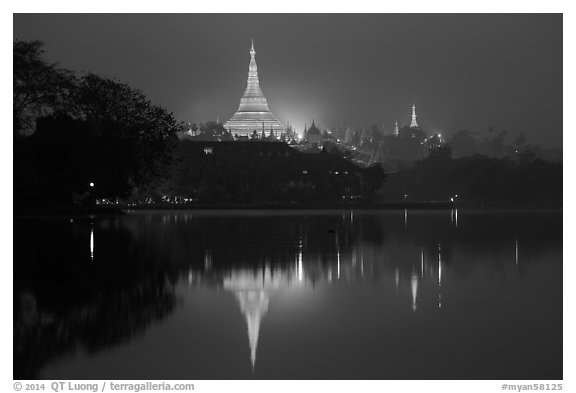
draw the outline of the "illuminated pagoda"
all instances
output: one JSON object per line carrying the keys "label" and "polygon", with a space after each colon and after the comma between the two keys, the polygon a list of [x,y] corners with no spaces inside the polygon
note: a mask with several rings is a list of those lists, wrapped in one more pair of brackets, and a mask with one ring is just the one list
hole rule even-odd
{"label": "illuminated pagoda", "polygon": [[270,133],[278,135],[284,132],[284,127],[269,109],[266,99],[261,90],[259,81],[253,41],[250,52],[251,57],[246,88],[245,92],[241,99],[237,112],[223,125],[232,135],[245,136],[250,136],[255,131],[265,130]]}
{"label": "illuminated pagoda", "polygon": [[415,104],[413,104],[412,108],[412,112],[411,119],[410,128],[418,128],[419,126],[417,122],[417,118],[415,108]]}

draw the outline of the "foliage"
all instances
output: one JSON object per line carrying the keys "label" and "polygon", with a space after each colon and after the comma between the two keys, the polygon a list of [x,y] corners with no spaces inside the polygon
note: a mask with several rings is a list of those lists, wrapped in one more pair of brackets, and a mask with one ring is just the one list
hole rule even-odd
{"label": "foliage", "polygon": [[450,149],[444,148],[435,151],[427,158],[416,163],[414,167],[391,175],[380,196],[385,201],[401,201],[406,193],[411,201],[448,201],[457,194],[457,202],[477,204],[504,203],[514,205],[559,205],[562,200],[562,164],[540,160],[528,155],[519,160],[499,159],[478,155],[456,159],[450,158]]}
{"label": "foliage", "polygon": [[13,131],[15,135],[32,133],[35,126],[35,120],[40,117],[63,110],[69,110],[70,98],[75,86],[75,75],[70,71],[58,67],[54,64],[47,63],[42,57],[43,53],[42,42],[38,41],[25,42],[16,40],[13,45]]}
{"label": "foliage", "polygon": [[[121,196],[150,186],[171,161],[171,152],[176,141],[176,134],[182,127],[167,110],[152,104],[140,91],[117,81],[103,78],[89,73],[80,77],[68,71],[42,61],[42,44],[38,42],[18,42],[14,43],[14,132],[20,135],[28,127],[30,131],[28,136],[15,143],[15,168],[14,175],[15,195],[18,202],[42,204],[71,204],[76,200],[93,202],[96,196],[105,197]],[[89,183],[95,183],[96,187],[90,187]]]}
{"label": "foliage", "polygon": [[139,91],[117,81],[101,78],[93,74],[87,74],[80,81],[77,97],[77,102],[81,112],[81,117],[90,127],[93,137],[111,137],[123,140],[131,146],[133,160],[130,164],[131,180],[136,184],[143,184],[158,175],[161,167],[169,163],[170,157],[169,153],[175,142],[176,132],[182,129],[182,125],[177,122],[172,115],[164,109],[154,105]]}

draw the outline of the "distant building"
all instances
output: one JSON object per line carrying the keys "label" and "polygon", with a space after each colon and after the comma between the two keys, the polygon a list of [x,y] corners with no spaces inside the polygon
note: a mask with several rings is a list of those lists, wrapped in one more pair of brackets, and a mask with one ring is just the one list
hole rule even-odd
{"label": "distant building", "polygon": [[250,203],[325,203],[329,201],[355,201],[370,198],[375,190],[380,187],[385,175],[357,166],[340,155],[317,151],[317,154],[306,154],[284,143],[271,143],[260,139],[256,141],[183,141],[178,146],[177,157],[183,176],[178,176],[173,185],[173,192],[180,197],[210,204],[219,202]]}
{"label": "distant building", "polygon": [[247,82],[246,89],[241,99],[237,112],[223,125],[231,134],[241,136],[251,136],[255,130],[259,131],[263,129],[268,133],[272,133],[280,136],[284,131],[284,127],[269,109],[266,99],[260,87],[255,55],[255,53],[253,41],[250,52],[251,58]]}
{"label": "distant building", "polygon": [[306,130],[305,131],[305,138],[306,142],[312,146],[319,146],[322,142],[323,138],[322,136],[322,132],[316,127],[315,122],[313,119],[312,125]]}

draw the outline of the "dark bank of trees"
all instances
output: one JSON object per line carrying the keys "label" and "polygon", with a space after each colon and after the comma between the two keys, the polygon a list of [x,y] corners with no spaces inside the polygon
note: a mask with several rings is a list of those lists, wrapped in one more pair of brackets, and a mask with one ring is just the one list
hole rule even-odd
{"label": "dark bank of trees", "polygon": [[249,141],[217,142],[181,141],[175,151],[175,163],[154,199],[159,200],[163,194],[189,199],[202,204],[220,203],[227,204],[240,204],[328,202],[338,202],[354,200],[369,200],[382,185],[386,176],[379,165],[368,168],[360,168],[342,157],[325,152],[318,154],[307,154],[299,152],[284,143],[257,142]]}
{"label": "dark bank of trees", "polygon": [[15,207],[44,206],[57,206],[93,203],[95,198],[105,196],[125,196],[135,191],[141,192],[151,186],[171,161],[171,151],[177,140],[176,133],[182,126],[164,109],[154,105],[139,91],[115,80],[105,79],[93,74],[79,75],[46,62],[42,57],[42,43],[15,41],[14,46],[14,88],[13,99],[14,125],[14,193]]}
{"label": "dark bank of trees", "polygon": [[400,201],[405,199],[409,201],[449,201],[453,197],[456,203],[480,206],[501,205],[562,207],[563,178],[562,162],[552,162],[539,159],[528,152],[519,154],[516,159],[505,158],[501,159],[478,155],[452,159],[450,147],[444,147],[436,150],[423,160],[416,162],[413,167],[390,175],[386,185],[380,191],[379,198],[388,201]]}
{"label": "dark bank of trees", "polygon": [[476,155],[481,155],[493,158],[513,158],[523,154],[528,154],[540,159],[548,161],[562,161],[562,153],[561,149],[545,149],[539,146],[527,143],[527,139],[524,133],[520,133],[515,139],[506,142],[508,134],[506,130],[495,132],[491,126],[488,129],[488,137],[483,137],[477,132],[465,130],[460,130],[455,133],[447,143],[451,150],[453,158],[459,158]]}
{"label": "dark bank of trees", "polygon": [[[349,130],[341,138],[356,148],[356,155],[360,161],[373,162],[377,161],[383,163],[386,170],[392,172],[406,169],[412,166],[414,162],[425,158],[434,150],[445,145],[451,149],[453,158],[460,158],[478,155],[503,159],[516,159],[521,154],[528,153],[541,160],[558,162],[562,161],[562,149],[554,148],[545,148],[529,143],[525,134],[521,132],[515,139],[504,129],[497,131],[490,125],[485,132],[471,131],[463,129],[458,131],[451,135],[442,136],[438,133],[429,133],[419,127],[413,127],[405,126],[399,129],[398,135],[388,133],[382,128],[372,125],[372,127],[354,131]],[[336,134],[342,136],[342,130]]]}

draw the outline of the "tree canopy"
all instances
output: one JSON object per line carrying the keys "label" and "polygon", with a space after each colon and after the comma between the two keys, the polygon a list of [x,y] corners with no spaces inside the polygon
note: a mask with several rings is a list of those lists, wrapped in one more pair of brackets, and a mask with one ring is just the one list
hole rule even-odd
{"label": "tree canopy", "polygon": [[[116,80],[103,78],[91,73],[79,75],[44,61],[42,43],[38,41],[31,42],[15,41],[14,47],[14,131],[19,140],[15,144],[15,195],[29,202],[42,200],[57,204],[70,204],[74,194],[107,197],[121,196],[146,187],[154,181],[171,160],[171,152],[177,133],[183,127],[168,111],[153,104],[142,92]],[[96,187],[88,186],[95,182]]]}
{"label": "tree canopy", "polygon": [[70,98],[75,86],[75,75],[70,71],[49,63],[42,58],[44,52],[42,41],[17,41],[13,45],[13,130],[16,134],[33,132],[37,118],[62,110],[70,110]]}

